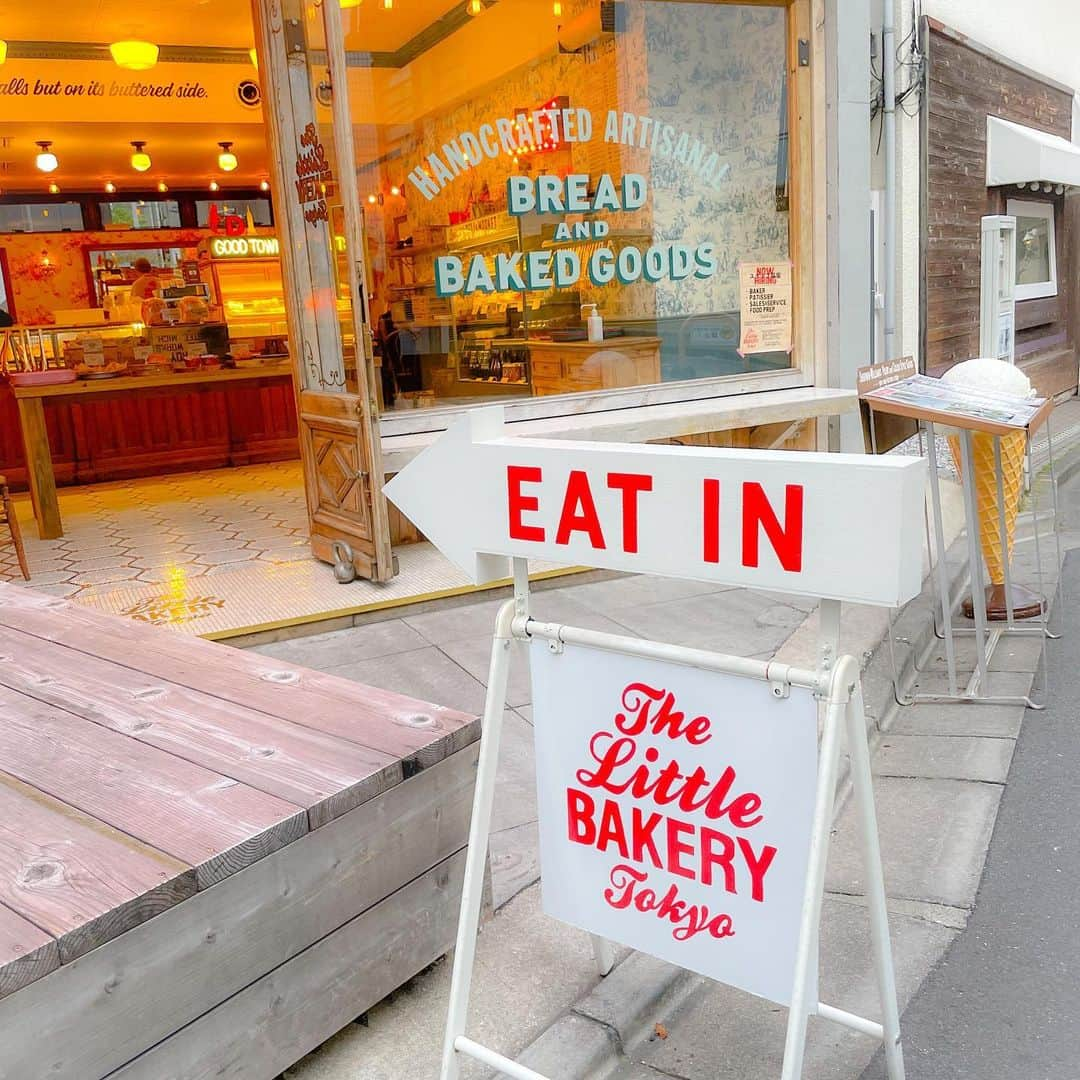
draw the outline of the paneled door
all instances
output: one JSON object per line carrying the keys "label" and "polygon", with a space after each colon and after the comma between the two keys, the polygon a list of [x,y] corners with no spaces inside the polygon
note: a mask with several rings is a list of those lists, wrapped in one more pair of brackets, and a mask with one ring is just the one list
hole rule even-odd
{"label": "paneled door", "polygon": [[290,345],[294,364],[300,444],[313,555],[333,565],[341,581],[356,575],[383,582],[396,572],[391,547],[387,508],[381,492],[383,475],[364,262],[363,228],[353,169],[337,167],[354,161],[339,5],[306,5],[297,0],[253,0],[265,121],[274,174],[275,218],[281,245]]}

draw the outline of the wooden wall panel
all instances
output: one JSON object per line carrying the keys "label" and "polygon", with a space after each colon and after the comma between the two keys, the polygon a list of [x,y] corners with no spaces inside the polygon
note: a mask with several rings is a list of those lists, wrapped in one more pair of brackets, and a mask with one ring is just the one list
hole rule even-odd
{"label": "wooden wall panel", "polygon": [[[290,379],[282,378],[257,387],[234,383],[227,390],[185,391],[164,395],[136,392],[121,398],[76,403],[46,400],[44,408],[57,484],[87,483],[190,470],[297,458],[298,454],[295,400]],[[0,381],[0,471],[15,489],[26,488],[26,473],[17,409],[10,387]]]}
{"label": "wooden wall panel", "polygon": [[1059,297],[1017,303],[1017,359],[1041,374],[1050,352],[1061,353],[1061,366],[1075,370],[1075,336],[1069,332],[1068,292],[1077,259],[1066,240],[1067,230],[1064,197],[1010,189],[989,189],[985,186],[986,116],[991,115],[1071,138],[1072,95],[1010,67],[929,19],[930,33],[927,110],[926,365],[929,372],[937,375],[957,362],[979,355],[981,216],[1005,212],[1008,197],[1047,200],[1056,206]]}

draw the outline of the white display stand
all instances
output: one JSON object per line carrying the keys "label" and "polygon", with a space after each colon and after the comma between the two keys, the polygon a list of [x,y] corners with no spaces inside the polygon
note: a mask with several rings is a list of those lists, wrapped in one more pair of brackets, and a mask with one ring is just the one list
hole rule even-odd
{"label": "white display stand", "polygon": [[[1025,476],[1030,478],[1033,435],[1045,427],[1052,506],[1050,515],[1057,561],[1061,565],[1057,483],[1051,430],[1053,401],[1049,398],[1027,424],[1012,426],[992,423],[977,417],[965,417],[927,409],[921,410],[878,399],[872,393],[864,397],[870,408],[871,431],[877,411],[914,418],[919,422],[920,441],[929,467],[929,506],[927,510],[927,539],[933,538],[935,565],[931,578],[935,610],[935,631],[944,646],[948,687],[947,693],[916,693],[901,685],[895,654],[892,650],[894,687],[898,704],[976,704],[1019,705],[1040,711],[1045,706],[1028,695],[992,694],[988,669],[998,644],[1007,637],[1037,637],[1042,643],[1041,667],[1048,679],[1045,650],[1046,640],[1056,638],[1049,625],[1049,599],[1046,593],[1041,530],[1042,520],[1036,484],[1029,487],[1033,505],[1028,515],[1017,515],[1016,529],[1025,519],[1030,522],[1036,562],[1036,590],[1045,601],[1036,619],[1019,621],[1013,610],[1013,577],[1010,558],[1003,559],[1006,619],[992,622],[988,617],[974,466],[973,437],[978,431],[993,437],[999,519],[997,523],[1003,551],[1007,551],[1007,528],[1001,458],[1001,437],[1022,429],[1025,434]],[[938,455],[938,438],[940,426],[958,435],[961,458],[959,471],[963,496],[967,558],[972,594],[972,624],[957,623],[948,582]],[[962,685],[956,655],[956,638],[973,636],[976,642],[975,665]]]}
{"label": "white display stand", "polygon": [[[754,933],[774,975],[766,988],[718,961],[715,969],[734,972],[723,980],[789,1007],[781,1080],[801,1077],[809,1016],[819,1016],[882,1041],[889,1080],[904,1080],[904,1067],[859,664],[839,651],[841,600],[896,607],[918,594],[921,586],[921,509],[926,471],[920,460],[668,446],[581,443],[507,438],[500,409],[472,412],[386,486],[387,496],[475,581],[498,580],[511,569],[515,595],[499,609],[494,630],[473,809],[441,1071],[441,1080],[458,1080],[462,1056],[472,1058],[516,1080],[548,1079],[469,1037],[468,1014],[506,691],[514,641],[554,651],[588,649],[598,678],[605,674],[605,655],[663,664],[668,672],[712,673],[736,686],[747,723],[727,727],[758,752],[761,735],[750,705],[758,691],[773,713],[791,699],[789,723],[802,724],[801,737],[771,743],[765,762],[796,752],[812,777],[806,820],[784,833],[798,873],[787,873],[776,912],[740,924],[747,935]],[[820,598],[819,658],[814,670],[548,623],[534,617],[528,579],[528,558],[776,590]],[[869,1019],[819,1001],[817,991],[821,910],[843,730],[846,734],[870,917],[873,963],[882,1019]],[[650,952],[649,938],[628,923],[610,922],[626,945]],[[555,810],[541,798],[541,837],[565,836],[567,819],[547,820]],[[604,937],[593,934],[594,951],[601,975],[612,968],[613,951]],[[724,889],[705,892],[711,910],[724,901]],[[571,875],[557,887],[574,891],[583,885]],[[572,921],[591,930],[596,916],[584,914]],[[682,965],[712,972],[704,958]],[[772,938],[792,944],[782,956]],[[535,725],[545,724],[543,709],[536,708]],[[677,955],[654,944],[652,954]],[[735,695],[714,702],[720,711]]]}

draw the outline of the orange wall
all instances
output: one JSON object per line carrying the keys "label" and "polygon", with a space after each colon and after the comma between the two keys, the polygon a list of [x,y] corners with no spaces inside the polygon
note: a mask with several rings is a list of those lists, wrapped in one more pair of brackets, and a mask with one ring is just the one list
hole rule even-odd
{"label": "orange wall", "polygon": [[[201,238],[210,234],[205,229],[167,229],[65,233],[0,234],[0,249],[6,252],[10,276],[11,293],[17,320],[22,324],[54,323],[52,312],[58,309],[86,308],[94,306],[86,266],[85,249],[89,247],[121,248],[150,244],[162,246],[195,248]],[[47,257],[54,273],[43,272],[43,260]]]}

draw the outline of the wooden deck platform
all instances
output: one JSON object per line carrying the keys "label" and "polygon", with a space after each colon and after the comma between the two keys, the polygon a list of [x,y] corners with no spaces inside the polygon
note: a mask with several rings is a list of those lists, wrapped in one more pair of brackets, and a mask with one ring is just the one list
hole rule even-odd
{"label": "wooden deck platform", "polygon": [[193,1080],[206,1077],[269,1080],[452,946],[475,768],[479,722],[464,714],[224,646],[115,618],[13,585],[0,585],[0,1080]]}

